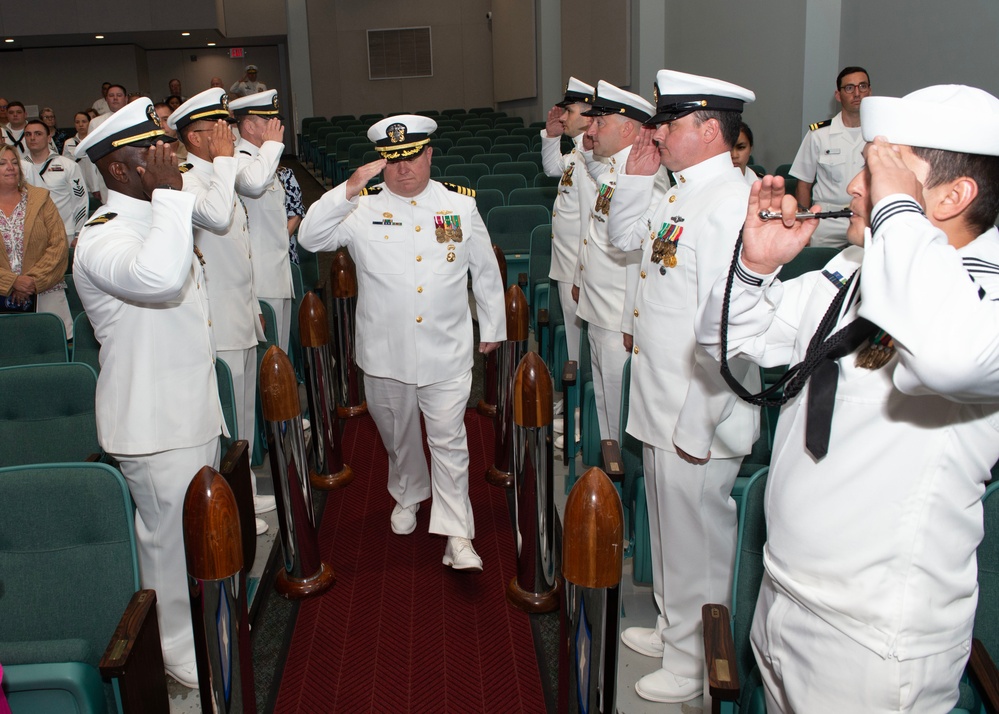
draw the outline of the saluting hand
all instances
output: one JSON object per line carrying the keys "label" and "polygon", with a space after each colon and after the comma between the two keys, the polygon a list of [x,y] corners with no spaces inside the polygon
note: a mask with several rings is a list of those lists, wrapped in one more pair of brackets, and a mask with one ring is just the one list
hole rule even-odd
{"label": "saluting hand", "polygon": [[560,137],[564,132],[564,128],[560,120],[564,111],[561,107],[553,106],[548,112],[545,129],[549,138]]}
{"label": "saluting hand", "polygon": [[284,140],[284,128],[280,119],[274,118],[270,118],[267,122],[261,136],[263,141],[274,141],[282,144]]}
{"label": "saluting hand", "polygon": [[[743,232],[742,263],[750,270],[759,274],[770,274],[796,256],[808,243],[817,225],[817,220],[796,221],[794,217],[798,207],[795,196],[785,193],[784,177],[767,175],[762,180],[755,182],[751,190]],[[781,211],[783,220],[763,221],[758,215],[761,210]],[[810,209],[813,213],[821,209],[817,204]]]}
{"label": "saluting hand", "polygon": [[154,189],[165,186],[177,190],[181,190],[183,186],[183,180],[178,165],[173,145],[159,141],[147,150],[146,165],[137,168],[145,194],[150,197]]}
{"label": "saluting hand", "polygon": [[230,126],[225,120],[219,119],[208,134],[208,146],[211,159],[221,156],[228,157],[234,156],[234,138]]}
{"label": "saluting hand", "polygon": [[651,176],[656,174],[660,166],[660,157],[657,144],[652,140],[656,130],[643,124],[640,128],[627,161],[625,170],[627,174]]}
{"label": "saluting hand", "polygon": [[925,209],[923,197],[923,186],[913,173],[902,160],[900,147],[890,144],[885,137],[878,136],[868,147],[866,153],[866,161],[871,177],[870,191],[872,206],[890,194],[905,194],[911,196]]}
{"label": "saluting hand", "polygon": [[359,195],[361,191],[366,187],[369,181],[380,173],[388,162],[384,159],[379,159],[360,166],[350,177],[346,183],[346,195],[347,199],[351,199]]}

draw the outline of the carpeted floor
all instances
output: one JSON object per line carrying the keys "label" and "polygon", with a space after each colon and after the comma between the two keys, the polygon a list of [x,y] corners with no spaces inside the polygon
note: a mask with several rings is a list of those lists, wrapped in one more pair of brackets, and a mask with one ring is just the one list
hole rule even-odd
{"label": "carpeted floor", "polygon": [[545,712],[545,707],[529,617],[506,604],[504,587],[517,571],[506,493],[486,484],[482,476],[492,455],[492,423],[470,410],[466,415],[471,463],[470,494],[476,518],[476,547],[485,562],[482,574],[455,573],[440,563],[446,540],[427,533],[429,502],[419,512],[416,532],[407,536],[394,536],[388,525],[393,502],[385,489],[387,458],[370,417],[348,420],[343,441],[345,457],[357,474],[347,489],[329,494],[320,530],[321,553],[337,574],[337,583],[327,594],[301,603],[275,707],[276,712],[521,712]]}

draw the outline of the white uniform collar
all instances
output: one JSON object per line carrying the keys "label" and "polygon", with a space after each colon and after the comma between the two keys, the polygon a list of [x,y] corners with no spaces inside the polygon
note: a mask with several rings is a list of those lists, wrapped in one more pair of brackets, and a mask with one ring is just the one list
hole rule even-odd
{"label": "white uniform collar", "polygon": [[213,170],[213,163],[196,156],[196,155],[189,153],[186,161],[192,165],[192,170],[202,173],[211,173]]}
{"label": "white uniform collar", "polygon": [[732,164],[730,152],[724,152],[712,157],[681,171],[673,172],[673,176],[676,182],[678,190],[687,190],[717,176],[727,173],[738,172],[738,177],[744,179],[741,171]]}
{"label": "white uniform collar", "polygon": [[246,139],[241,137],[235,148],[237,153],[241,152],[245,152],[249,154],[253,157],[257,156],[259,152],[259,148],[251,143]]}
{"label": "white uniform collar", "polygon": [[112,211],[121,216],[148,223],[152,221],[152,205],[150,201],[142,200],[130,197],[109,188],[107,202],[102,209],[97,210],[97,214],[106,213]]}

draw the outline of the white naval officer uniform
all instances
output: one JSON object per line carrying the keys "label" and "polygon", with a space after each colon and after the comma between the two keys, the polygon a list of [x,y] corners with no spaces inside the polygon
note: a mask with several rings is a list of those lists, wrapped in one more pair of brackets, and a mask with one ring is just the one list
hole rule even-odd
{"label": "white naval officer uniform", "polygon": [[[820,205],[824,211],[840,210],[848,206],[852,199],[847,192],[847,185],[865,165],[862,151],[865,144],[860,127],[851,128],[843,125],[841,111],[830,120],[810,125],[810,130],[804,137],[790,169],[790,175],[813,184],[812,202]],[[820,220],[812,237],[811,246],[842,247],[846,245],[847,218]]]}
{"label": "white naval officer uniform", "polygon": [[[644,443],[643,459],[649,516],[654,595],[659,612],[654,633],[664,644],[662,668],[681,677],[699,681],[705,675],[700,606],[707,602],[730,603],[736,541],[737,513],[731,493],[743,456],[750,452],[759,430],[759,409],[738,400],[721,378],[716,365],[697,350],[694,332],[695,314],[719,275],[725,274],[746,212],[749,188],[727,151],[674,174],[676,185],[656,201],[653,176],[619,174],[609,224],[611,240],[621,250],[638,251],[642,261],[634,305],[634,337],[627,432]],[[651,261],[656,238],[661,234],[675,239],[675,266]],[[745,363],[733,366],[749,389],[759,391],[759,371]],[[677,456],[675,444],[694,457],[711,456],[706,465],[691,465]]]}
{"label": "white naval officer uniform", "polygon": [[[982,537],[981,496],[992,465],[999,459],[999,356],[981,326],[999,298],[999,234],[994,227],[961,249],[952,249],[910,196],[892,195],[875,205],[864,249],[850,246],[823,269],[786,282],[748,272],[741,264],[732,288],[728,350],[766,366],[798,362],[840,284],[862,265],[833,332],[861,315],[895,338],[895,354],[880,370],[858,367],[854,354],[841,359],[827,456],[817,462],[804,448],[807,388],[784,406],[777,426],[766,498],[768,537],[764,552],[765,578],[753,625],[753,644],[768,691],[768,711],[899,711],[918,699],[920,711],[949,711],[956,701],[958,681],[966,661],[978,594],[974,553]],[[717,356],[724,285],[719,280],[698,320],[697,338]]]}
{"label": "white naval officer uniform", "polygon": [[[250,241],[245,208],[236,195],[234,185],[239,162],[235,157],[220,156],[209,162],[191,154],[183,175],[184,191],[197,196],[193,215],[195,244],[204,256],[206,281],[210,294],[217,354],[229,366],[232,377],[239,437],[247,441],[251,453],[256,435],[255,404],[257,381],[257,343],[263,336],[259,319],[260,309],[254,288]],[[252,478],[254,493],[257,479]]]}
{"label": "white naval officer uniform", "polygon": [[236,144],[236,154],[239,159],[239,170],[236,177],[236,191],[242,198],[247,212],[251,243],[254,283],[257,297],[271,305],[275,313],[277,324],[278,346],[288,353],[291,321],[291,305],[294,292],[288,246],[288,225],[285,207],[285,193],[276,172],[284,146],[281,142],[265,141],[260,148],[241,138]]}
{"label": "white naval officer uniform", "polygon": [[[356,312],[356,361],[365,374],[366,400],[390,456],[388,490],[401,507],[410,507],[433,495],[429,532],[453,536],[474,538],[474,521],[468,495],[468,450],[463,420],[468,400],[473,359],[472,322],[467,293],[467,274],[471,271],[481,342],[500,342],[506,337],[504,292],[490,240],[470,190],[431,181],[420,195],[408,199],[395,195],[383,184],[363,190],[360,196],[346,200],[346,184],[335,187],[310,208],[299,229],[299,244],[311,251],[330,251],[346,245],[356,265],[359,290]],[[428,477],[419,423],[421,409],[425,419],[432,466]],[[461,228],[460,242],[454,229]]]}
{"label": "white naval officer uniform", "polygon": [[102,447],[118,460],[136,505],[136,534],[143,587],[156,589],[158,620],[166,665],[192,664],[195,659],[182,524],[183,501],[190,481],[202,466],[219,466],[219,436],[225,429],[214,370],[215,348],[204,272],[194,249],[192,226],[193,195],[182,192],[156,188],[149,203],[112,191],[101,212],[85,226],[79,237],[73,271],[77,289],[101,347],[96,401],[98,434]]}
{"label": "white naval officer uniform", "polygon": [[574,148],[567,154],[561,154],[561,137],[549,137],[542,128],[542,162],[546,176],[561,176],[552,214],[552,257],[549,278],[556,283],[563,312],[566,334],[568,359],[579,362],[580,323],[576,315],[577,303],[572,297],[573,281],[578,271],[580,250],[587,233],[590,216],[589,210],[595,201],[596,186],[587,169],[587,160],[582,145],[583,133],[573,139]]}
{"label": "white naval officer uniform", "polygon": [[267,87],[264,83],[257,81],[237,81],[230,87],[229,94],[236,98],[248,96],[266,91]]}

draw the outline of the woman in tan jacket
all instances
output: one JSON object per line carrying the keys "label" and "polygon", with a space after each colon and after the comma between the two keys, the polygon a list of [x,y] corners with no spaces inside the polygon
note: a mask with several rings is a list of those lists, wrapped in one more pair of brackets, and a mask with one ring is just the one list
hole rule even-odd
{"label": "woman in tan jacket", "polygon": [[37,311],[55,313],[65,323],[67,339],[72,336],[72,320],[65,292],[66,284],[64,280],[68,254],[65,228],[48,191],[25,184],[18,154],[10,145],[1,145],[0,150],[0,233],[3,249],[0,253],[0,295],[15,305],[20,305],[29,300],[37,300]]}

